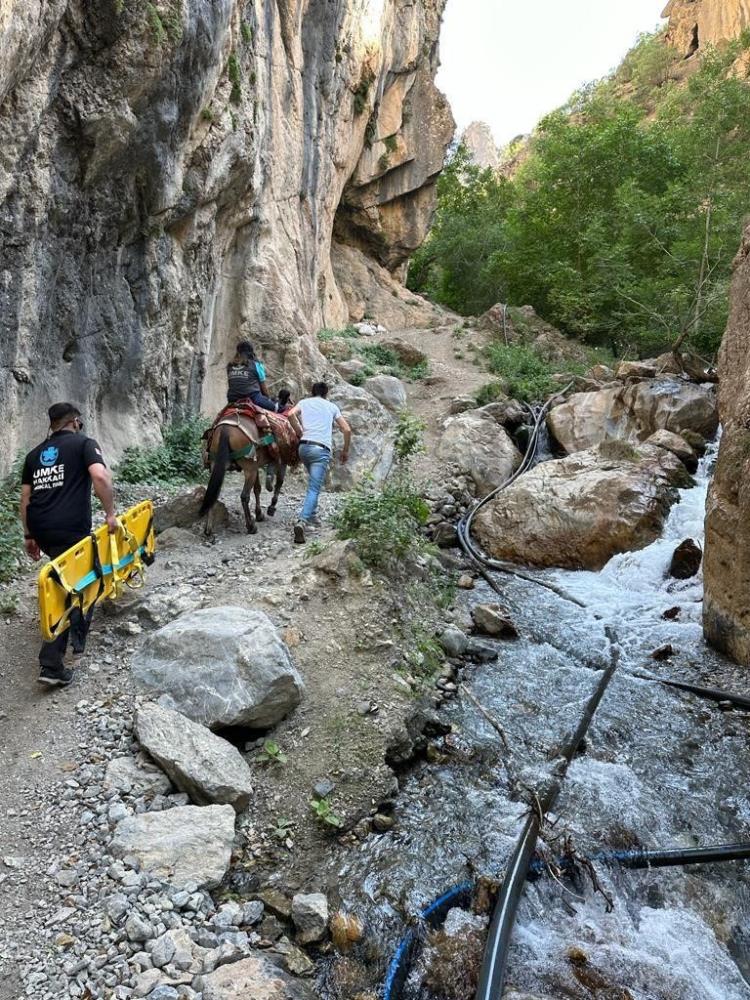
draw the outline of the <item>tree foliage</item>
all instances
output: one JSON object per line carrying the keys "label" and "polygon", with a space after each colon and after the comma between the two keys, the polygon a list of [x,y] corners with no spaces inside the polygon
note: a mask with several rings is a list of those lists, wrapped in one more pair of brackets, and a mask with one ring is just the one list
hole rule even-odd
{"label": "tree foliage", "polygon": [[669,81],[670,50],[657,38],[643,36],[618,73],[573,95],[569,104],[541,120],[526,158],[511,179],[473,167],[465,150],[458,149],[439,182],[439,206],[432,234],[414,260],[409,286],[464,314],[479,313],[498,301],[531,304],[544,318],[570,334],[622,350],[646,353],[686,341],[701,351],[715,351],[726,323],[728,283],[745,213],[750,209],[750,87],[731,70],[737,58],[750,44],[745,35],[730,46],[706,53],[699,70],[684,85]]}

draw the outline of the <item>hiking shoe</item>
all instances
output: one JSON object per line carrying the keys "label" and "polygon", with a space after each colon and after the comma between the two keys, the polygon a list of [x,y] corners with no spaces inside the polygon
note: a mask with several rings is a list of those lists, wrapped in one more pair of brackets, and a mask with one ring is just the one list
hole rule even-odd
{"label": "hiking shoe", "polygon": [[305,534],[306,522],[299,520],[294,524],[294,542],[297,544],[304,544],[306,540]]}
{"label": "hiking shoe", "polygon": [[73,679],[73,671],[63,667],[57,669],[50,667],[42,667],[40,673],[38,680],[39,683],[50,687],[59,686],[63,687],[69,685]]}

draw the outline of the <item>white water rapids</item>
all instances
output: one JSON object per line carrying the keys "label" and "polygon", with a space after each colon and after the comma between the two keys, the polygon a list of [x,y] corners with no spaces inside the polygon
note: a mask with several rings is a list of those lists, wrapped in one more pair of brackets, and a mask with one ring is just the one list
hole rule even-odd
{"label": "white water rapids", "polygon": [[[498,661],[466,670],[463,680],[506,730],[512,752],[505,755],[496,732],[467,700],[454,702],[445,714],[476,751],[473,761],[426,765],[404,780],[396,830],[371,841],[338,872],[342,901],[368,914],[390,946],[403,931],[405,914],[414,913],[451,885],[484,873],[501,874],[527,806],[510,790],[501,756],[524,787],[535,788],[549,772],[551,757],[576,723],[608,654],[604,626],[615,627],[623,652],[622,663],[598,711],[583,753],[572,764],[543,845],[550,857],[558,857],[568,835],[580,855],[636,847],[647,849],[700,846],[750,840],[750,760],[746,717],[647,679],[658,676],[709,685],[718,677],[740,695],[749,693],[744,673],[705,647],[701,630],[702,578],[678,582],[665,576],[675,546],[689,536],[702,542],[705,502],[715,447],[702,462],[693,488],[682,492],[660,539],[641,551],[615,556],[601,572],[557,572],[540,575],[587,603],[586,611],[531,583],[507,577],[506,599],[524,639],[498,644]],[[535,1000],[595,997],[622,1000],[748,1000],[750,866],[737,863],[637,872],[596,864],[601,885],[614,901],[612,912],[587,878],[564,884],[548,878],[527,885],[513,938],[507,983]],[[571,948],[586,954],[585,971],[601,984],[595,989],[580,978],[580,966],[571,961]],[[403,994],[411,1000],[428,998],[417,969]],[[675,656],[657,664],[650,653],[670,642]],[[497,600],[492,591],[482,585],[470,600]],[[664,620],[664,610],[680,608],[678,620]]]}

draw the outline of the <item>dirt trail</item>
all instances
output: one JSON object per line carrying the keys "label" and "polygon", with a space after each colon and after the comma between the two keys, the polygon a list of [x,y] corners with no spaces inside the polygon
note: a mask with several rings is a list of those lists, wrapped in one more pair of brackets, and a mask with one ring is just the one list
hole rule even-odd
{"label": "dirt trail", "polygon": [[[394,774],[383,764],[386,748],[400,732],[414,705],[413,693],[400,672],[408,644],[403,633],[404,594],[393,594],[368,576],[346,578],[312,573],[308,550],[292,545],[291,530],[303,488],[302,475],[290,476],[276,519],[265,521],[252,539],[242,533],[238,476],[228,476],[223,497],[231,510],[229,526],[211,546],[195,532],[173,531],[131,613],[98,614],[86,657],[71,688],[48,692],[36,684],[35,577],[30,573],[18,587],[20,610],[0,627],[0,680],[3,685],[0,722],[0,1000],[12,1000],[25,995],[19,973],[47,949],[58,952],[62,964],[69,944],[54,944],[65,924],[56,924],[57,912],[72,890],[58,885],[50,873],[63,860],[78,857],[80,834],[76,827],[75,774],[80,765],[94,765],[131,747],[130,717],[136,696],[127,667],[141,627],[134,624],[141,602],[178,601],[180,609],[225,604],[257,607],[267,612],[291,646],[307,686],[302,706],[272,734],[289,759],[285,765],[255,763],[256,797],[241,825],[242,860],[239,881],[250,887],[274,873],[287,888],[307,887],[335,893],[335,872],[327,885],[320,866],[331,837],[311,817],[309,802],[314,784],[321,778],[333,782],[332,805],[343,818],[368,830],[372,813],[395,793]],[[461,348],[462,337],[449,328],[400,332],[396,335],[429,355],[431,376],[407,386],[410,409],[425,421],[428,450],[420,465],[420,477],[439,481],[444,472],[430,455],[452,398],[475,391],[488,379]],[[102,750],[102,738],[113,712],[119,720]],[[321,506],[325,522],[338,501],[328,495]],[[321,531],[322,542],[333,537],[330,525]],[[421,608],[416,617],[428,624],[430,614]],[[242,749],[252,733],[236,737]],[[174,598],[175,582],[188,583]]]}

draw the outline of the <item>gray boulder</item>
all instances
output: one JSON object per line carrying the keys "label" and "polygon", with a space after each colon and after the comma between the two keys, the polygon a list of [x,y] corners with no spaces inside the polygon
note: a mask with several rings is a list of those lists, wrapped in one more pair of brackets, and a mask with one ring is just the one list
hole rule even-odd
{"label": "gray boulder", "polygon": [[259,951],[253,951],[250,956],[238,962],[223,966],[202,978],[202,990],[203,1000],[272,1000],[316,1000],[317,994],[312,988],[301,981],[291,977],[271,962],[267,955]]}
{"label": "gray boulder", "polygon": [[211,728],[239,725],[265,729],[277,723],[300,703],[303,683],[289,651],[268,616],[258,610],[227,606],[192,611],[179,617],[148,636],[131,660],[135,678],[149,689],[162,695],[161,704]]}
{"label": "gray boulder", "polygon": [[339,462],[340,434],[335,432],[335,455],[330,467],[329,488],[335,491],[348,490],[366,475],[370,475],[376,483],[382,482],[390,470],[393,460],[393,436],[394,418],[382,404],[363,388],[341,383],[331,389],[329,399],[337,405],[352,428],[353,433],[349,461],[345,466]]}
{"label": "gray boulder", "polygon": [[144,767],[131,757],[114,758],[108,763],[104,780],[105,787],[138,797],[144,795],[167,795],[171,789],[171,784],[167,776],[154,767]]}
{"label": "gray boulder", "polygon": [[406,389],[402,381],[394,376],[384,375],[376,375],[366,379],[362,386],[391,412],[397,413],[405,408],[407,401]]}
{"label": "gray boulder", "polygon": [[484,495],[503,484],[512,474],[521,462],[521,455],[504,429],[493,418],[492,414],[480,410],[476,410],[449,417],[444,423],[444,431],[438,446],[438,456],[445,464],[472,479],[479,495]]}
{"label": "gray boulder", "polygon": [[155,875],[177,886],[193,883],[204,888],[214,888],[220,884],[229,866],[234,837],[235,812],[230,805],[214,805],[205,807],[188,806],[130,816],[120,822],[115,829],[110,849],[115,857],[133,856],[138,860],[141,870]]}
{"label": "gray boulder", "polygon": [[292,919],[298,933],[298,941],[302,944],[308,944],[319,941],[325,936],[328,927],[329,913],[327,897],[321,893],[304,894],[300,893],[294,896],[292,900]]}
{"label": "gray boulder", "polygon": [[[154,513],[154,527],[157,534],[174,527],[185,529],[190,527],[198,521],[200,507],[205,495],[205,487],[199,486],[188,492],[178,494],[169,500],[156,506]],[[218,501],[213,514],[215,526],[224,526],[228,521],[228,512],[223,502]]]}
{"label": "gray boulder", "polygon": [[180,713],[154,703],[147,703],[138,709],[135,720],[135,733],[140,743],[169,776],[176,787],[187,794],[197,805],[230,804],[239,812],[248,805],[252,791],[251,770],[237,749],[202,725],[193,722]]}

